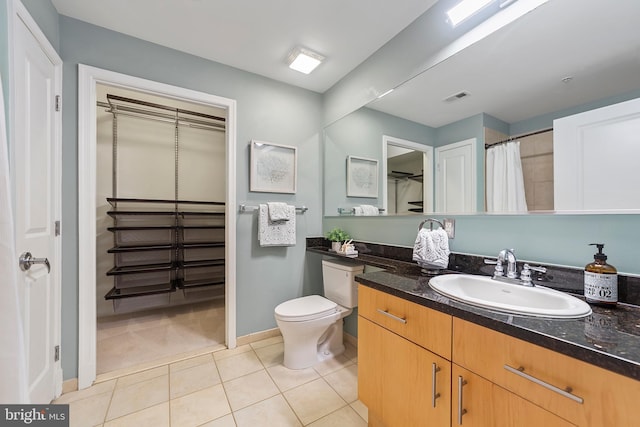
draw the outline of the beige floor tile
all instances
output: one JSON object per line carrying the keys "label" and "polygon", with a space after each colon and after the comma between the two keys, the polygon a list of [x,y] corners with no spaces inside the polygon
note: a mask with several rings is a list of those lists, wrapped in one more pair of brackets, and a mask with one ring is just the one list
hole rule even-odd
{"label": "beige floor tile", "polygon": [[85,389],[71,392],[62,395],[53,402],[56,404],[68,404],[74,401],[88,398],[96,395],[105,393],[112,392],[116,384],[116,380],[111,380],[105,382],[99,383]]}
{"label": "beige floor tile", "polygon": [[346,406],[310,424],[309,427],[366,427],[367,423],[358,415],[358,413],[349,406]]}
{"label": "beige floor tile", "polygon": [[266,369],[278,387],[283,392],[314,380],[320,378],[320,375],[312,368],[297,370],[288,369],[282,365],[275,365]]}
{"label": "beige floor tile", "polygon": [[206,363],[214,361],[212,354],[208,353],[200,356],[190,358],[173,363],[169,365],[170,372],[172,373],[195,366]]}
{"label": "beige floor tile", "polygon": [[311,382],[295,388],[283,393],[286,399],[304,426],[329,414],[342,407],[347,405],[345,401],[330,387],[324,379],[320,378]]}
{"label": "beige floor tile", "polygon": [[217,419],[201,425],[200,427],[237,427],[234,418],[232,414],[229,414]]}
{"label": "beige floor tile", "polygon": [[69,403],[70,427],[92,427],[103,423],[112,397],[112,391],[107,391],[109,392],[93,395],[83,399],[75,400]]}
{"label": "beige floor tile", "polygon": [[171,372],[169,385],[170,389],[170,398],[172,399],[206,388],[213,386],[221,382],[219,374],[215,363],[212,357],[208,357],[211,361],[180,370]]}
{"label": "beige floor tile", "polygon": [[319,374],[323,376],[336,371],[344,368],[354,363],[343,355],[339,355],[335,357],[324,361],[313,366],[313,367]]}
{"label": "beige floor tile", "polygon": [[255,352],[262,363],[266,367],[277,365],[283,363],[284,348],[284,344],[281,342],[255,349]]}
{"label": "beige floor tile", "polygon": [[237,427],[302,427],[302,425],[281,394],[273,397],[233,413],[236,420]]}
{"label": "beige floor tile", "polygon": [[223,385],[232,410],[236,411],[273,396],[279,393],[279,389],[264,369],[250,374],[246,375],[224,383]]}
{"label": "beige floor tile", "polygon": [[151,379],[166,375],[167,375],[169,371],[167,365],[154,368],[150,369],[137,373],[129,375],[124,376],[117,379],[116,389],[118,389]]}
{"label": "beige floor tile", "polygon": [[340,396],[348,403],[354,402],[358,398],[357,381],[357,365],[350,365],[343,369],[331,373],[324,377],[333,389],[337,391]]}
{"label": "beige floor tile", "polygon": [[257,349],[275,344],[283,342],[283,338],[280,334],[279,336],[269,338],[254,342],[250,344],[253,349]]}
{"label": "beige floor tile", "polygon": [[142,410],[110,421],[104,424],[104,427],[130,427],[134,426],[139,427],[169,427],[169,402],[165,402]]}
{"label": "beige floor tile", "polygon": [[222,384],[219,384],[212,387],[207,388],[170,401],[171,421],[171,426],[185,427],[198,426],[207,422],[212,421],[231,412]]}
{"label": "beige floor tile", "polygon": [[[135,317],[129,318],[124,317],[113,321],[106,319],[98,321],[97,340],[97,374],[103,374],[151,362],[171,356],[224,343],[224,306],[203,305],[196,307],[172,307],[147,314],[136,313]],[[126,359],[121,356],[127,354]]]}
{"label": "beige floor tile", "polygon": [[241,346],[239,346],[233,349],[227,349],[219,351],[213,353],[213,356],[216,361],[235,356],[243,353],[252,351],[252,347],[248,344]]}
{"label": "beige floor tile", "polygon": [[222,381],[227,381],[263,369],[263,366],[253,350],[216,361]]}
{"label": "beige floor tile", "polygon": [[357,401],[351,403],[350,405],[359,415],[362,418],[367,422],[368,422],[368,409],[366,405],[359,400],[355,400]]}
{"label": "beige floor tile", "polygon": [[111,420],[158,404],[169,400],[169,378],[167,374],[162,376],[132,384],[126,387],[118,388],[114,391],[112,401],[107,414],[107,420]]}

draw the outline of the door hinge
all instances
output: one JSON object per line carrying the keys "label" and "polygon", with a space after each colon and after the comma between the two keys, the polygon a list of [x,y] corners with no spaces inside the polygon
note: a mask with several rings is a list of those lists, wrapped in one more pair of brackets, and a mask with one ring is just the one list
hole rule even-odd
{"label": "door hinge", "polygon": [[54,222],[54,230],[55,236],[60,236],[61,232],[61,224],[59,220]]}
{"label": "door hinge", "polygon": [[55,98],[55,110],[56,112],[60,111],[61,105],[61,97],[60,95],[56,95]]}
{"label": "door hinge", "polygon": [[59,361],[60,357],[60,346],[58,345],[56,345],[54,349],[54,362],[55,362]]}

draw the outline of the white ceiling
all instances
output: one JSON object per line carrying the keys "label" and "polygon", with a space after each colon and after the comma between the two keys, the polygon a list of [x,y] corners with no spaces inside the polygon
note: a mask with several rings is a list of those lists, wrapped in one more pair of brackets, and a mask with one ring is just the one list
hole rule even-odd
{"label": "white ceiling", "polygon": [[[433,127],[439,127],[484,112],[509,123],[513,123],[612,96],[640,89],[640,30],[637,23],[640,16],[640,0],[617,0],[614,8],[610,2],[598,0],[551,0],[523,17],[418,76],[383,98],[369,104],[371,108]],[[443,99],[462,91],[469,92],[471,96],[451,102]],[[572,75],[572,80],[565,84],[561,79]]]}
{"label": "white ceiling", "polygon": [[[52,0],[58,13],[99,26],[287,83],[321,93],[327,90],[433,5],[437,0],[252,0]],[[297,44],[326,56],[327,60],[309,76],[289,69],[285,61],[289,53]]]}

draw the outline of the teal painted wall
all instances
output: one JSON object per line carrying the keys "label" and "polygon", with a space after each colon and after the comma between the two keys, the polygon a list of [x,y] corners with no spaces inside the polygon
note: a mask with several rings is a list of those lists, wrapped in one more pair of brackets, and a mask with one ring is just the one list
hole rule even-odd
{"label": "teal painted wall", "polygon": [[[297,216],[297,245],[293,247],[265,248],[258,247],[256,215],[251,213],[237,213],[237,332],[239,336],[276,327],[273,310],[279,302],[305,294],[320,292],[322,284],[315,265],[306,268],[305,237],[321,235],[322,202],[321,137],[322,100],[321,95],[121,34],[66,17],[60,16],[60,44],[64,63],[63,162],[63,254],[62,337],[64,378],[74,378],[77,374],[78,322],[78,284],[77,150],[77,68],[80,63],[237,100],[237,201],[253,204],[271,199],[309,207],[309,212]],[[298,189],[295,195],[252,193],[248,192],[249,142],[251,138],[298,147]]]}
{"label": "teal painted wall", "polygon": [[[436,143],[435,132],[433,128],[367,108],[361,108],[325,128],[324,133],[324,187],[329,191],[324,191],[324,198],[325,215],[337,215],[337,207],[349,207],[355,204],[371,204],[379,207],[383,204],[380,199],[364,198],[346,198],[346,160],[349,155],[374,159],[382,159],[382,136],[386,135],[432,146]],[[378,188],[381,189],[384,177],[379,175]]]}

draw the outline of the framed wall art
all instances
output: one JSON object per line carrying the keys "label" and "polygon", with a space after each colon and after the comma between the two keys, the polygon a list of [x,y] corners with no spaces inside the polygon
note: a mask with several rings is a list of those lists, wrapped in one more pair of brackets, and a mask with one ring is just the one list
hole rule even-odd
{"label": "framed wall art", "polygon": [[296,193],[297,171],[297,147],[274,144],[262,141],[252,140],[250,148],[250,191],[257,192],[286,193]]}
{"label": "framed wall art", "polygon": [[352,156],[347,156],[347,197],[353,197],[378,198],[378,160]]}

